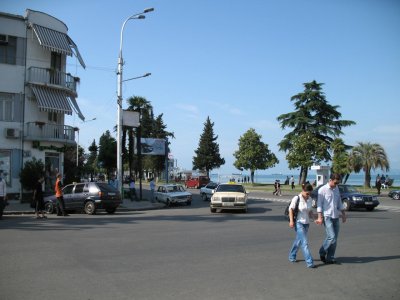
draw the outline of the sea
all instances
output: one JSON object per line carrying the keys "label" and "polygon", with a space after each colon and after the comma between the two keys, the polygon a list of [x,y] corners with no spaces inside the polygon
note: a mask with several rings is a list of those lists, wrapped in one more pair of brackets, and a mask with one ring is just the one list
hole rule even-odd
{"label": "sea", "polygon": [[[299,179],[299,174],[285,174],[281,173],[277,174],[259,174],[256,172],[254,176],[254,182],[262,184],[273,184],[276,180],[280,180],[280,183],[283,184],[288,176],[289,177],[293,175],[295,179],[295,183],[297,186]],[[241,182],[244,176],[250,177],[250,173],[242,173],[240,174],[211,174],[210,177],[211,181],[218,182],[227,182],[233,178],[238,181],[239,177]],[[358,186],[362,186],[364,183],[365,173],[351,173],[346,183],[346,184]],[[400,186],[400,174],[384,174],[389,176],[389,178],[393,179],[393,186]],[[310,171],[307,176],[307,180],[312,183],[316,179],[316,175],[314,171]],[[377,174],[371,174],[371,185],[374,185]]]}

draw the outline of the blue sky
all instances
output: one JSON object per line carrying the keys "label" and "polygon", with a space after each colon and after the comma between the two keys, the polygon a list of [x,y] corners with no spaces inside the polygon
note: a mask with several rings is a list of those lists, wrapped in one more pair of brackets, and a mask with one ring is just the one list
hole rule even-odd
{"label": "blue sky", "polygon": [[163,113],[163,118],[168,130],[174,132],[176,138],[171,141],[172,152],[180,167],[191,169],[193,156],[207,117],[211,118],[225,164],[218,172],[223,173],[238,172],[233,166],[233,152],[237,150],[239,138],[251,127],[262,135],[262,139],[279,158],[280,164],[264,173],[298,173],[287,169],[284,153],[278,151],[278,144],[287,132],[281,130],[277,118],[280,114],[292,112],[294,108],[289,98],[303,90],[303,83],[314,80],[324,83],[324,92],[330,105],[338,105],[343,119],[354,120],[356,125],[345,129],[342,137],[347,144],[354,145],[360,142],[380,143],[387,151],[392,171],[400,174],[400,122],[399,118],[400,56],[400,0],[341,0],[333,1],[311,0],[200,0],[108,1],[2,0],[0,10],[9,13],[24,15],[27,8],[45,12],[65,22],[69,29],[69,36],[75,41],[87,66],[85,71],[74,57],[68,59],[68,71],[81,78],[78,102],[87,119],[97,119],[83,124],[75,115],[68,119],[69,124],[81,127],[80,144],[86,148],[106,130],[112,131],[117,119],[116,91],[117,87],[116,74],[121,25],[126,18],[149,7],[154,7],[155,11],[146,15],[145,20],[129,20],[124,31],[123,55],[125,60],[124,79],[139,76],[150,71],[153,76],[123,83],[123,97],[142,96],[151,102],[157,115]]}

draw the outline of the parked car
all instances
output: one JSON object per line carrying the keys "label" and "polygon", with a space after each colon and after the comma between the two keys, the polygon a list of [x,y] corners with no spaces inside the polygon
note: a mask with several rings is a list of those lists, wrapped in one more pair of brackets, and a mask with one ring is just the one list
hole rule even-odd
{"label": "parked car", "polygon": [[176,204],[182,204],[191,205],[192,198],[192,194],[186,191],[184,187],[182,185],[178,184],[167,184],[163,185],[160,185],[157,190],[154,194],[154,197],[156,201],[164,203],[168,206],[170,206]]}
{"label": "parked car", "polygon": [[207,185],[210,181],[210,178],[206,176],[200,176],[196,177],[191,177],[186,180],[185,183],[186,188],[200,188]]}
{"label": "parked car", "polygon": [[[338,186],[343,205],[344,209],[348,211],[354,208],[365,208],[369,211],[372,211],[375,207],[379,205],[378,197],[375,195],[370,195],[361,193],[354,187],[350,185],[344,184],[339,184]],[[317,206],[318,190],[324,185],[322,185],[312,191],[311,195],[312,201],[312,205],[315,209]]]}
{"label": "parked car", "polygon": [[399,200],[400,198],[400,190],[391,190],[388,194],[388,196],[395,200]]}
{"label": "parked car", "polygon": [[[63,188],[63,195],[66,211],[76,211],[81,210],[90,215],[95,214],[98,209],[105,209],[107,213],[111,214],[115,212],[118,206],[122,203],[120,194],[118,190],[112,186],[106,183],[96,182],[88,182],[84,183],[75,183],[67,185]],[[45,208],[48,213],[54,213],[56,209],[56,197],[53,195],[44,198]]]}
{"label": "parked car", "polygon": [[210,182],[205,186],[201,188],[200,189],[200,194],[203,201],[207,201],[210,200],[214,192],[218,185],[218,183],[212,182]]}
{"label": "parked car", "polygon": [[248,195],[243,185],[234,183],[228,183],[226,184],[219,184],[211,198],[210,205],[210,212],[215,213],[219,209],[223,210],[227,209],[228,210],[239,210],[243,212],[247,212],[247,197]]}

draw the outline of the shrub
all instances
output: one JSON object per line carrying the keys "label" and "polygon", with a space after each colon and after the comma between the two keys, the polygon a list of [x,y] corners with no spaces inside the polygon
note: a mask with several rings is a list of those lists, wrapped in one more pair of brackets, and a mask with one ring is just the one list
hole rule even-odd
{"label": "shrub", "polygon": [[44,174],[45,167],[43,162],[39,159],[33,158],[32,160],[25,162],[24,166],[20,174],[20,182],[22,186],[23,189],[28,190],[34,190],[35,186],[37,182]]}

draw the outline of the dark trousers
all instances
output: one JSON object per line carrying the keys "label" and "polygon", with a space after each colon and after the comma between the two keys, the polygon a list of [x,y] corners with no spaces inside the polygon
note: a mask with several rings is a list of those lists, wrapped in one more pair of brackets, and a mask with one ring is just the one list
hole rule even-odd
{"label": "dark trousers", "polygon": [[57,197],[56,203],[56,207],[57,215],[66,215],[64,199],[63,200],[63,196],[59,197]]}

